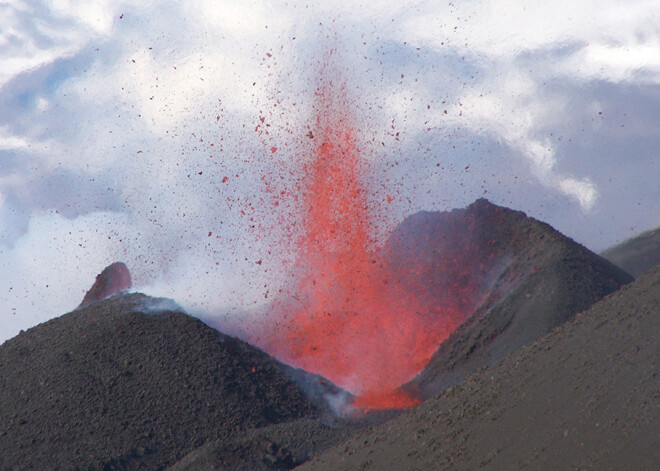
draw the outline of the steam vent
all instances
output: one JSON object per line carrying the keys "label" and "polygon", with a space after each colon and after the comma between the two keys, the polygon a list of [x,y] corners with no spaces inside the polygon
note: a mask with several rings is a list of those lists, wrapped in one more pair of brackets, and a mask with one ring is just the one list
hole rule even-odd
{"label": "steam vent", "polygon": [[85,307],[95,302],[109,297],[116,294],[130,289],[132,284],[130,273],[126,265],[122,262],[115,262],[104,269],[96,278],[94,283],[84,297],[79,307]]}
{"label": "steam vent", "polygon": [[[351,327],[362,311],[325,311],[321,325],[309,321],[304,331],[284,317],[258,331],[232,326],[232,337],[222,326],[190,316],[170,300],[127,292],[132,281],[125,263],[115,262],[100,273],[78,309],[32,328],[0,345],[0,469],[200,470],[213,469],[269,471],[275,469],[342,470],[479,469],[655,469],[660,459],[660,405],[657,360],[660,356],[660,265],[636,278],[542,222],[482,199],[464,208],[446,212],[421,212],[410,216],[393,230],[378,259],[395,288],[417,304],[414,312],[373,318],[360,329],[347,329],[366,367],[349,371],[356,378],[394,366],[396,379],[384,385],[399,396],[368,396],[350,388],[343,369],[325,363],[339,358],[344,347],[332,321]],[[316,349],[300,350],[301,339],[311,339]],[[367,393],[382,385],[372,379]],[[378,326],[375,336],[367,335],[372,324]],[[414,403],[401,403],[400,397],[413,397]],[[407,341],[418,339],[421,347]]]}

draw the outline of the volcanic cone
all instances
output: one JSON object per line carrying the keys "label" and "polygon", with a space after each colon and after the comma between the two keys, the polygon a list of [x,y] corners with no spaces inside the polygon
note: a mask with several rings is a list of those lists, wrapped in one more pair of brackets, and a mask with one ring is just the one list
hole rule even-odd
{"label": "volcanic cone", "polygon": [[210,440],[229,436],[241,430],[317,415],[318,411],[301,390],[282,370],[283,366],[262,352],[239,340],[218,333],[198,320],[179,312],[169,304],[136,293],[102,301],[49,321],[20,334],[0,345],[0,469],[161,469]]}

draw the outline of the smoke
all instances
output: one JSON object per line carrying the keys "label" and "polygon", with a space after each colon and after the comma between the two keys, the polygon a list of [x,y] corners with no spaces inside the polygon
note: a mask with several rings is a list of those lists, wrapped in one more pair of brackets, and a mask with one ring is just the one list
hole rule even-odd
{"label": "smoke", "polygon": [[352,86],[353,102],[372,166],[371,199],[387,205],[378,227],[384,233],[413,211],[463,206],[485,193],[492,201],[528,211],[597,250],[634,233],[660,224],[660,209],[657,126],[660,43],[653,18],[659,13],[656,2],[565,2],[549,10],[540,2],[521,7],[511,3],[470,1],[439,6],[436,2],[333,2],[319,6],[293,2],[31,2],[9,1],[0,6],[0,208],[0,340],[75,307],[102,268],[119,259],[127,263],[137,290],[175,299],[191,312],[234,313],[263,305],[286,283],[285,274],[294,262],[286,231],[269,188],[294,178],[288,170],[302,159],[319,56],[334,47],[343,60],[342,72]]}
{"label": "smoke", "polygon": [[336,393],[329,393],[324,396],[324,399],[334,414],[340,417],[356,417],[360,412],[358,408],[352,405],[353,397],[348,393],[344,391],[340,391]]}
{"label": "smoke", "polygon": [[183,308],[177,304],[174,300],[166,298],[161,298],[147,297],[142,299],[140,306],[141,311],[148,314],[157,314],[168,311],[181,312],[185,312]]}

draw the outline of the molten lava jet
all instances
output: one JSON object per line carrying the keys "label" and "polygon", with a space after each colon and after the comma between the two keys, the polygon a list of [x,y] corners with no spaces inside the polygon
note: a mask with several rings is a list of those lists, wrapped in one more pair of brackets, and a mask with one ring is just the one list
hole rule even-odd
{"label": "molten lava jet", "polygon": [[[453,293],[439,292],[447,287],[431,286],[426,276],[430,266],[427,260],[401,259],[401,251],[394,253],[389,244],[379,247],[373,239],[374,220],[365,185],[367,166],[361,156],[357,128],[344,90],[326,79],[316,92],[316,124],[312,133],[314,144],[312,155],[303,166],[304,178],[303,211],[297,218],[304,228],[299,240],[294,286],[289,297],[273,302],[264,317],[269,320],[268,331],[249,339],[281,360],[327,378],[358,396],[352,405],[365,409],[404,408],[418,404],[420,400],[397,388],[420,372],[441,343],[472,311],[465,307],[465,294],[473,291],[471,286],[464,286]],[[463,267],[452,267],[456,275]]]}

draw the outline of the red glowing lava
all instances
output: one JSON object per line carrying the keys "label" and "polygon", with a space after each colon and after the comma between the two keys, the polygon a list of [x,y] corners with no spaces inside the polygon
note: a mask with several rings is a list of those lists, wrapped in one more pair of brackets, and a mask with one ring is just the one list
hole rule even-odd
{"label": "red glowing lava", "polygon": [[441,343],[465,318],[465,312],[448,297],[430,295],[421,274],[424,268],[407,267],[403,275],[401,265],[393,262],[373,240],[374,228],[373,216],[368,203],[368,192],[364,185],[367,168],[358,145],[359,132],[344,89],[325,79],[316,94],[316,124],[312,133],[314,145],[309,161],[303,165],[304,177],[303,211],[299,218],[304,229],[299,242],[295,281],[290,299],[280,300],[272,305],[267,313],[272,329],[255,342],[285,362],[323,376],[358,395],[353,405],[363,409],[407,408],[418,404],[419,400],[397,388],[417,374],[425,365]]}

